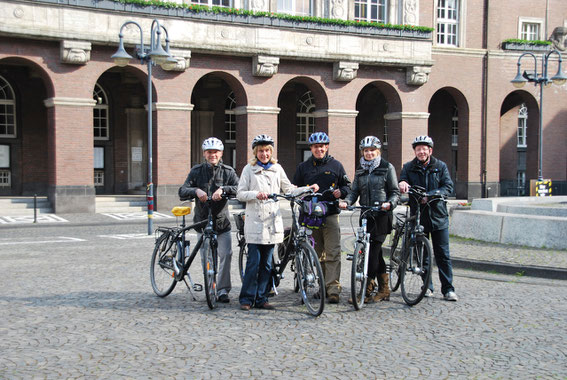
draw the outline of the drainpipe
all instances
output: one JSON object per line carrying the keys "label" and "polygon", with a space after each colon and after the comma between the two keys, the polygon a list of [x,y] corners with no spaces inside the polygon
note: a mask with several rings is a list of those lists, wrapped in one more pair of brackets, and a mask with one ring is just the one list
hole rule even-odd
{"label": "drainpipe", "polygon": [[487,181],[487,125],[488,116],[487,118],[488,94],[488,61],[489,57],[488,36],[489,0],[484,0],[483,34],[483,47],[486,51],[483,60],[483,72],[482,95],[482,120],[481,143],[481,197],[486,198],[488,197]]}

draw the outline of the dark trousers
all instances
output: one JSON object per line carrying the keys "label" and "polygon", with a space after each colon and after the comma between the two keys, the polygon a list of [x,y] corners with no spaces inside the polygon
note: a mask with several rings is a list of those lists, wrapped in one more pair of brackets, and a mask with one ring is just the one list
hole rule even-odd
{"label": "dark trousers", "polygon": [[[430,235],[433,247],[434,254],[439,273],[439,279],[441,283],[441,293],[444,295],[450,291],[454,291],[454,288],[452,284],[453,277],[451,259],[450,261],[449,242],[449,228],[431,232]],[[432,277],[429,284],[429,289],[433,290]]]}
{"label": "dark trousers", "polygon": [[383,256],[382,244],[385,241],[386,235],[378,235],[380,236],[371,237],[370,246],[370,252],[368,266],[368,279],[371,280],[377,278],[381,274],[386,273],[386,265]]}

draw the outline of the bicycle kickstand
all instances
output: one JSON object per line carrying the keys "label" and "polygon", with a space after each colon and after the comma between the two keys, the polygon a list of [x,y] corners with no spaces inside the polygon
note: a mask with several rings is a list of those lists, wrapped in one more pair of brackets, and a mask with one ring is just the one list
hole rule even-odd
{"label": "bicycle kickstand", "polygon": [[193,290],[198,291],[202,291],[202,285],[193,283],[193,282],[189,273],[187,273],[187,277],[191,285],[190,287],[188,283],[184,276],[183,280],[191,295],[194,301],[196,301],[197,300],[193,292]]}

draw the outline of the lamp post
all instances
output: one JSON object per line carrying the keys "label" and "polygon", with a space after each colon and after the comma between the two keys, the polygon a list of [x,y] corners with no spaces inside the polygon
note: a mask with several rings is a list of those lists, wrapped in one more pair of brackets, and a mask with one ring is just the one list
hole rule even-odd
{"label": "lamp post", "polygon": [[[537,57],[532,52],[526,52],[520,55],[517,64],[517,76],[510,82],[517,88],[522,88],[528,82],[532,82],[535,86],[539,85],[540,87],[539,103],[540,107],[539,118],[539,127],[538,146],[539,150],[538,163],[538,182],[543,180],[542,168],[543,156],[543,140],[542,136],[543,132],[543,86],[547,87],[553,83],[557,85],[562,85],[567,81],[567,77],[563,74],[561,66],[562,62],[562,57],[560,52],[555,49],[543,54],[542,58],[541,73],[537,73],[538,67]],[[553,54],[558,54],[558,71],[553,77],[549,78],[548,75],[548,67],[549,57]],[[527,55],[533,57],[534,63],[534,70],[521,72],[521,59]]]}
{"label": "lamp post", "polygon": [[[162,64],[166,62],[177,62],[169,53],[169,39],[167,29],[159,23],[157,19],[154,19],[151,25],[150,34],[150,42],[148,46],[144,45],[143,31],[141,26],[136,21],[127,21],[121,26],[119,34],[119,46],[117,52],[111,56],[117,66],[126,66],[133,57],[127,53],[124,48],[123,35],[123,29],[128,25],[132,24],[138,27],[140,34],[140,44],[137,48],[136,55],[141,64],[147,64],[147,103],[148,107],[147,116],[148,150],[148,168],[147,201],[148,235],[151,235],[153,231],[153,217],[154,201],[152,167],[153,163],[152,156],[152,79],[152,66],[155,64]],[[162,48],[160,39],[162,31],[162,28],[166,35],[166,46],[165,50]]]}

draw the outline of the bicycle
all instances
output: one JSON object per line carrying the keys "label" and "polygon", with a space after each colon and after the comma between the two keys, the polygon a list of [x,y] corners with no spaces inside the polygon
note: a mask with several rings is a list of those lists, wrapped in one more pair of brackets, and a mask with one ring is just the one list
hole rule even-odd
{"label": "bicycle", "polygon": [[233,215],[237,231],[236,232],[237,244],[239,248],[239,259],[238,259],[240,279],[243,280],[246,266],[246,261],[248,253],[247,248],[244,232],[245,212],[241,212]]}
{"label": "bicycle", "polygon": [[348,210],[361,209],[361,217],[360,224],[355,233],[356,238],[352,256],[347,259],[352,260],[351,279],[351,299],[355,310],[360,310],[364,304],[364,300],[366,295],[366,290],[368,278],[368,265],[370,249],[370,234],[367,230],[367,222],[368,218],[372,212],[384,212],[381,206],[381,202],[377,202],[376,206],[347,206]]}
{"label": "bicycle", "polygon": [[271,279],[271,284],[275,295],[278,294],[277,288],[284,277],[284,270],[291,261],[291,269],[294,273],[294,291],[300,292],[303,304],[305,304],[310,314],[314,316],[318,316],[323,312],[325,303],[325,282],[321,266],[317,255],[311,243],[310,239],[311,231],[307,228],[299,224],[295,205],[301,207],[305,201],[301,197],[307,194],[313,195],[312,190],[296,195],[291,195],[273,194],[269,195],[269,199],[277,202],[279,198],[289,200],[292,216],[292,224],[288,234],[278,250],[278,260],[273,260]]}
{"label": "bicycle", "polygon": [[[196,301],[193,291],[203,291],[203,285],[195,284],[190,276],[189,269],[198,251],[202,248],[201,252],[205,294],[208,307],[213,310],[217,305],[216,283],[218,256],[217,249],[218,243],[213,221],[212,208],[212,198],[206,201],[208,208],[208,216],[206,220],[186,226],[185,216],[191,213],[191,206],[178,206],[173,208],[172,212],[175,216],[183,218],[180,226],[174,227],[157,227],[156,232],[156,239],[151,261],[150,276],[153,291],[160,297],[165,297],[171,293],[179,281],[183,281],[191,294]],[[191,230],[195,230],[204,227],[201,235],[192,251],[190,253],[190,242],[186,237],[186,233]],[[187,284],[187,279],[191,285]]]}
{"label": "bicycle", "polygon": [[[421,224],[421,207],[416,207],[416,214],[410,215],[409,199],[403,203],[407,206],[405,215],[394,214],[396,219],[390,247],[389,274],[391,287],[391,291],[396,291],[401,284],[402,299],[410,306],[418,304],[423,298],[427,290],[431,276],[433,246],[424,232],[424,228]],[[418,186],[411,186],[408,193],[419,205],[422,199],[427,197],[425,189]],[[444,200],[443,196],[437,195],[428,197],[427,208],[432,202]]]}

